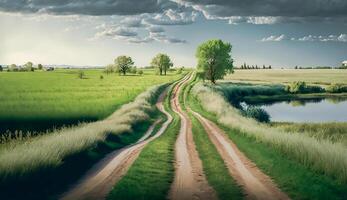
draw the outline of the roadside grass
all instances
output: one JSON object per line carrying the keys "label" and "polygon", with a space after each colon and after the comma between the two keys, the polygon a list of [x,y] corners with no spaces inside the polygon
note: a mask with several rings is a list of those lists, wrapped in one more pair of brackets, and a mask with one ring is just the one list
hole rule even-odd
{"label": "roadside grass", "polygon": [[285,131],[290,133],[303,134],[316,138],[320,140],[329,140],[335,143],[343,143],[346,147],[347,145],[347,122],[340,122],[318,123],[301,123],[279,122],[272,122],[271,126],[279,128]]}
{"label": "roadside grass", "polygon": [[127,173],[114,187],[107,199],[120,199],[124,200],[129,199],[129,200],[136,199],[149,199],[153,200],[157,199],[159,200],[166,199],[172,182],[174,177],[174,146],[180,126],[180,118],[171,110],[170,101],[172,93],[172,89],[171,89],[165,101],[165,109],[173,116],[173,120],[166,131],[158,138],[146,145],[146,146],[142,151]]}
{"label": "roadside grass", "polygon": [[242,82],[265,83],[277,83],[275,84],[283,83],[287,84],[292,82],[305,80],[306,83],[310,84],[323,85],[327,86],[333,83],[347,84],[347,70],[339,69],[301,69],[303,70],[297,69],[298,70],[290,69],[279,69],[265,70],[259,69],[257,70],[235,70],[235,73],[226,76],[225,79],[230,81],[231,80],[234,82]]}
{"label": "roadside grass", "polygon": [[323,174],[311,169],[301,163],[287,157],[287,155],[282,153],[270,145],[270,146],[244,133],[241,133],[239,129],[231,128],[219,122],[219,117],[212,113],[207,111],[202,105],[200,101],[196,96],[192,96],[189,100],[193,102],[190,106],[193,110],[200,113],[205,117],[213,121],[221,128],[225,131],[228,136],[246,156],[256,164],[265,174],[269,175],[280,188],[281,190],[285,192],[293,199],[344,199],[347,195],[347,185],[329,176]]}
{"label": "roadside grass", "polygon": [[[14,142],[1,146],[0,151],[0,196],[6,196],[9,192],[12,200],[17,195],[22,197],[27,195],[27,197],[38,195],[47,195],[50,190],[58,190],[71,180],[79,176],[97,160],[110,151],[135,141],[135,139],[141,136],[149,126],[152,118],[156,118],[158,112],[153,105],[159,95],[166,85],[160,85],[152,88],[141,94],[133,102],[124,105],[110,116],[104,120],[82,125],[68,129],[64,129],[58,132],[36,137],[26,141]],[[18,188],[22,188],[21,193],[16,192]],[[45,192],[39,191],[45,188]]]}
{"label": "roadside grass", "polygon": [[[182,74],[179,75],[174,72],[169,72],[168,76],[156,76],[154,70],[144,70],[144,75],[134,75],[120,76],[117,74],[112,74],[106,75],[99,69],[83,70],[86,78],[80,79],[76,76],[79,70],[73,69],[60,69],[50,72],[36,71],[38,72],[4,72],[0,73],[0,85],[2,85],[0,93],[0,135],[7,130],[14,132],[15,130],[22,131],[24,135],[28,131],[32,132],[44,132],[47,130],[51,131],[66,126],[75,125],[81,122],[89,122],[103,119],[111,114],[122,105],[135,99],[136,96],[151,86],[171,82],[178,79]],[[99,79],[101,74],[104,79]]]}

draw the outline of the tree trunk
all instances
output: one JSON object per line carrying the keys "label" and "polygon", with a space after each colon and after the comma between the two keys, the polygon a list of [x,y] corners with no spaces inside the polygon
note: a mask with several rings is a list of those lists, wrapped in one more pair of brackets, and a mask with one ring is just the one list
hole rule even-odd
{"label": "tree trunk", "polygon": [[166,69],[164,69],[164,74],[166,77]]}
{"label": "tree trunk", "polygon": [[213,71],[213,67],[210,67],[209,71],[210,75],[210,79],[213,84],[215,84],[215,79]]}

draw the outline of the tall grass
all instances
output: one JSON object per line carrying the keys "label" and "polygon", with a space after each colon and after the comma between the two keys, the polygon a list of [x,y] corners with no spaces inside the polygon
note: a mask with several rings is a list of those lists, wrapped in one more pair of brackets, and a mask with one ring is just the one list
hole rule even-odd
{"label": "tall grass", "polygon": [[156,86],[149,89],[145,92],[141,94],[132,102],[124,105],[107,118],[101,121],[81,125],[71,128],[65,128],[53,133],[42,135],[26,141],[14,142],[0,146],[0,180],[15,176],[15,177],[25,175],[42,169],[55,167],[60,165],[66,157],[76,154],[94,146],[99,142],[103,141],[109,134],[119,134],[127,132],[131,133],[133,125],[142,121],[148,120],[151,112],[155,109],[153,105],[157,96],[167,84]]}
{"label": "tall grass", "polygon": [[314,138],[304,135],[296,134],[292,134],[267,126],[256,121],[242,116],[237,108],[232,107],[222,95],[211,88],[200,83],[199,83],[192,90],[201,102],[202,106],[208,111],[216,114],[220,123],[228,127],[239,129],[241,133],[246,136],[255,138],[257,141],[265,143],[281,152],[285,155],[293,159],[295,159],[304,165],[313,169],[334,177],[341,181],[346,182],[347,180],[347,149],[341,144],[335,144],[329,141],[324,140],[320,141]]}
{"label": "tall grass", "polygon": [[305,134],[311,137],[314,137],[320,140],[329,140],[335,143],[341,143],[347,146],[347,123],[336,122],[320,123],[296,123],[278,122],[274,122],[276,123],[272,123],[272,126],[285,130],[287,132],[301,134]]}

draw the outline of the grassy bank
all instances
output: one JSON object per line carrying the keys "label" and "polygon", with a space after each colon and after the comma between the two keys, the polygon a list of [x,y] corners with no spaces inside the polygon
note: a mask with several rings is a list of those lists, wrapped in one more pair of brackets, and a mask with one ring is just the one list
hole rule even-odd
{"label": "grassy bank", "polygon": [[173,116],[173,120],[166,131],[158,138],[147,145],[140,154],[125,176],[115,186],[109,195],[107,199],[124,199],[122,200],[131,199],[166,199],[172,182],[174,177],[174,146],[180,126],[180,118],[171,110],[170,103],[172,89],[165,101],[165,109]]}
{"label": "grassy bank", "polygon": [[[347,185],[338,181],[334,178],[325,175],[294,159],[291,159],[291,155],[284,154],[271,144],[263,142],[257,138],[244,132],[241,132],[236,123],[225,123],[218,114],[214,109],[208,108],[210,112],[205,110],[204,102],[200,102],[200,99],[206,96],[208,94],[204,93],[203,97],[198,98],[192,97],[191,100],[195,101],[193,108],[204,116],[217,123],[227,134],[244,154],[255,163],[258,167],[275,181],[283,191],[287,193],[292,199],[343,199],[346,197]],[[219,112],[232,112],[224,108]],[[212,105],[220,102],[215,100]],[[212,92],[207,90],[204,92]]]}
{"label": "grassy bank", "polygon": [[[73,69],[60,69],[52,72],[45,72],[41,71],[20,73],[16,72],[4,72],[0,73],[0,85],[2,85],[0,96],[0,134],[8,130],[12,131],[17,130],[39,132],[48,130],[52,131],[54,127],[58,128],[64,126],[75,124],[79,122],[88,122],[103,119],[111,114],[122,105],[131,101],[138,95],[149,87],[154,85],[171,82],[178,79],[181,75],[176,75],[175,72],[171,72],[166,76],[157,76],[153,70],[144,70],[143,76],[137,75],[120,76],[116,74],[105,75],[101,70],[84,70],[85,78],[79,79],[77,75],[79,70]],[[102,80],[99,76],[103,76]]]}
{"label": "grassy bank", "polygon": [[347,123],[339,123],[335,122],[327,123],[287,123],[283,122],[283,123],[278,122],[276,123],[272,123],[271,125],[275,127],[279,128],[287,132],[300,134],[304,134],[318,139],[321,140],[329,140],[335,143],[342,143],[347,146]]}
{"label": "grassy bank", "polygon": [[[41,136],[36,137],[25,141],[11,142],[0,146],[0,180],[2,193],[10,192],[4,188],[10,188],[10,186],[17,185],[21,182],[26,183],[32,183],[28,188],[36,188],[35,180],[40,180],[40,177],[46,181],[52,181],[43,176],[51,177],[52,172],[56,175],[60,173],[70,173],[60,169],[78,167],[82,164],[75,161],[80,159],[89,161],[88,155],[93,156],[93,150],[99,151],[99,146],[102,154],[104,147],[109,150],[117,148],[134,141],[139,135],[130,136],[134,133],[144,133],[144,128],[148,128],[151,118],[158,114],[153,105],[161,91],[167,86],[163,85],[152,88],[138,96],[133,102],[122,106],[122,107],[105,120],[87,124],[82,124],[80,126]],[[120,140],[122,134],[130,134],[125,141]]]}

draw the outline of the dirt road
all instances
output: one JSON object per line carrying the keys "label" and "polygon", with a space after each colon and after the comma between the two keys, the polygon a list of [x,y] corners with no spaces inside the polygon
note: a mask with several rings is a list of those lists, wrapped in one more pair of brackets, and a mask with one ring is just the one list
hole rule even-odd
{"label": "dirt road", "polygon": [[124,176],[132,164],[136,159],[146,144],[158,137],[165,131],[172,120],[172,117],[164,108],[163,102],[167,93],[166,89],[160,96],[158,101],[156,105],[158,109],[162,112],[167,116],[167,120],[163,123],[159,131],[153,136],[149,137],[152,133],[155,126],[159,123],[159,119],[151,126],[147,132],[136,144],[125,147],[110,154],[87,173],[87,175],[76,185],[69,191],[63,195],[61,199],[66,200],[76,200],[87,199],[94,200],[105,199],[107,195],[111,190],[114,185]]}
{"label": "dirt road", "polygon": [[290,198],[278,188],[271,179],[271,178],[266,175],[240,151],[237,147],[216,124],[195,112],[191,111],[198,119],[203,126],[212,142],[216,147],[219,153],[225,162],[228,168],[229,172],[240,186],[242,187],[246,195],[247,199],[272,200],[279,199],[284,200]]}
{"label": "dirt road", "polygon": [[172,184],[169,196],[170,199],[179,200],[206,199],[211,200],[216,199],[216,195],[213,189],[209,186],[203,171],[202,167],[202,163],[198,156],[193,139],[191,122],[187,114],[182,109],[179,102],[179,94],[182,88],[192,77],[191,75],[185,78],[182,82],[176,85],[174,89],[174,95],[171,101],[172,109],[180,116],[181,120],[181,125],[180,132],[175,145],[175,157],[176,161],[175,168],[175,176],[173,184]]}

